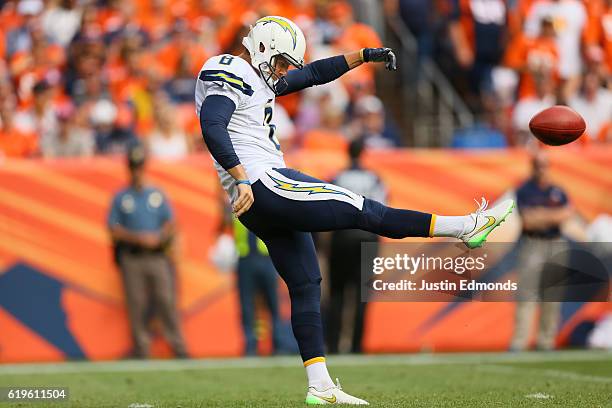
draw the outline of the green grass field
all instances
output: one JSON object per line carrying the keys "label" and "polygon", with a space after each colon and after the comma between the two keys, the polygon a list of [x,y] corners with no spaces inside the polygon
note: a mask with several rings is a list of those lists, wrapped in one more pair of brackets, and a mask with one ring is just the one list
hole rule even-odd
{"label": "green grass field", "polygon": [[[368,400],[375,407],[539,407],[556,406],[579,407],[612,407],[612,353],[576,351],[548,353],[509,353],[359,356],[331,356],[328,360],[332,377],[339,377],[345,390]],[[0,365],[0,387],[15,386],[69,386],[70,398],[66,403],[0,403],[0,407],[138,407],[210,407],[304,407],[305,387],[305,374],[298,357],[152,361],[130,361],[91,363]]]}

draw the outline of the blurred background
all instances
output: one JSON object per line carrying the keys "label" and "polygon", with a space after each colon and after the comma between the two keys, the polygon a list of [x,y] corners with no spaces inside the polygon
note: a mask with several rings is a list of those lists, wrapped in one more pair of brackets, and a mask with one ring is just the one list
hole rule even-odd
{"label": "blurred background", "polygon": [[[525,239],[552,240],[567,237],[573,242],[612,242],[612,0],[174,0],[45,0],[0,1],[0,362],[106,359],[153,356],[206,357],[295,352],[286,288],[265,263],[266,253],[252,236],[233,224],[201,136],[193,102],[196,77],[206,58],[223,53],[239,54],[250,25],[263,15],[282,15],[295,21],[306,34],[308,61],[367,47],[389,46],[397,50],[399,70],[394,74],[366,64],[335,82],[277,99],[273,120],[289,166],[341,185],[345,171],[358,168],[363,176],[377,179],[364,194],[385,200],[392,206],[446,214],[473,212],[473,199],[483,195],[492,201],[519,193],[519,213],[494,238],[511,244],[502,269],[504,278],[518,273]],[[328,349],[335,352],[392,352],[494,350],[567,347],[611,347],[611,303],[564,302],[540,320],[546,334],[532,332],[532,310],[518,310],[514,303],[374,303],[360,307],[356,295],[360,271],[337,266],[355,254],[338,243],[346,237],[318,236],[323,276]],[[588,130],[577,142],[563,148],[543,148],[529,133],[528,122],[535,113],[554,104],[568,104],[585,118]],[[126,252],[140,260],[155,255],[157,271],[129,289],[133,263],[121,261]],[[124,249],[111,225],[123,223],[128,232],[134,215],[156,234],[137,235]],[[155,188],[139,207],[140,199],[115,194],[141,176]],[[527,216],[531,208],[559,207],[541,225]],[[601,260],[610,262],[609,244],[601,246]],[[257,280],[246,280],[241,271],[257,270]],[[112,211],[125,213],[118,222]]]}

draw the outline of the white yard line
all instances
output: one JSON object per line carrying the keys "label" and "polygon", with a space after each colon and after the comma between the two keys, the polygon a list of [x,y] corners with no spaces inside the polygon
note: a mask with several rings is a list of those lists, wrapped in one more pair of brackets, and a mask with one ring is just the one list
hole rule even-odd
{"label": "white yard line", "polygon": [[[189,370],[262,368],[285,367],[298,367],[302,364],[298,356],[285,356],[281,357],[255,358],[241,358],[186,360],[132,360],[93,362],[39,363],[31,364],[0,364],[0,375],[29,374],[89,373],[102,372],[174,371]],[[562,351],[540,353],[536,352],[526,353],[469,353],[423,354],[332,356],[328,357],[329,363],[334,366],[400,365],[418,366],[423,365],[480,365],[506,363],[577,361],[602,361],[609,360],[612,364],[612,353],[599,351]]]}
{"label": "white yard line", "polygon": [[488,364],[476,367],[476,370],[496,374],[523,375],[527,374],[558,379],[563,379],[571,381],[579,381],[593,383],[601,383],[612,384],[612,377],[598,376],[578,373],[570,371],[551,369],[541,369],[525,367],[519,367],[503,365]]}
{"label": "white yard line", "polygon": [[537,393],[536,393],[525,395],[526,398],[535,399],[550,399],[555,397],[549,394],[539,392]]}

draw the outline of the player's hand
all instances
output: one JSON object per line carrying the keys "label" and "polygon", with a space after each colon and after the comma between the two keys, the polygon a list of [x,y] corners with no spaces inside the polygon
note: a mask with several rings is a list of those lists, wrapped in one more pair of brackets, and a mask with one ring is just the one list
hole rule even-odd
{"label": "player's hand", "polygon": [[391,48],[363,48],[363,58],[364,62],[384,62],[386,70],[394,71],[397,69],[396,56]]}
{"label": "player's hand", "polygon": [[253,193],[250,184],[237,184],[238,193],[238,197],[232,205],[232,208],[235,215],[239,217],[243,214],[250,209],[254,201]]}

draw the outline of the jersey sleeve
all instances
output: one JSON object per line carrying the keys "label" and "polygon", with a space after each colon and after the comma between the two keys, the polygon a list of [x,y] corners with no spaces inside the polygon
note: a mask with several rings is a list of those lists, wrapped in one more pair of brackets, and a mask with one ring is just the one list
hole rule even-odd
{"label": "jersey sleeve", "polygon": [[224,96],[233,101],[237,108],[243,103],[245,99],[253,95],[253,90],[246,80],[247,74],[244,64],[236,57],[224,55],[226,56],[214,57],[207,61],[198,75],[196,87],[196,111],[199,116],[199,111],[205,98],[212,95],[219,95]]}
{"label": "jersey sleeve", "polygon": [[350,70],[345,57],[341,55],[336,56],[315,61],[307,65],[301,70],[295,69],[288,72],[285,78],[288,84],[287,89],[280,95],[286,95],[312,86],[326,84],[338,78]]}

